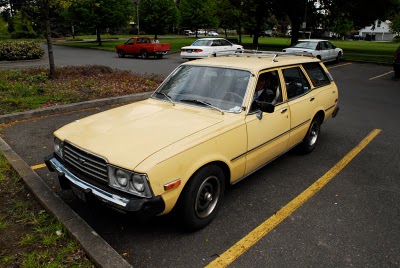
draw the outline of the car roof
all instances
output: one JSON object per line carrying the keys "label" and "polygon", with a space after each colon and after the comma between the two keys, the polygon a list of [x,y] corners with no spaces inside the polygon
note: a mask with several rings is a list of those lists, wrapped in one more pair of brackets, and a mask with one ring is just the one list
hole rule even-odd
{"label": "car roof", "polygon": [[199,39],[198,39],[195,41],[200,40],[212,40],[210,41],[217,40],[221,40],[222,39],[227,40],[223,38],[201,38]]}
{"label": "car roof", "polygon": [[220,67],[230,68],[237,69],[248,70],[255,74],[262,70],[266,69],[298,64],[310,62],[319,62],[319,59],[313,57],[307,56],[285,55],[277,56],[273,62],[273,56],[268,57],[248,56],[243,56],[231,55],[229,56],[223,56],[213,57],[202,59],[197,60],[184,63],[181,65],[195,65],[199,66]]}
{"label": "car roof", "polygon": [[327,41],[329,40],[319,39],[302,39],[297,41],[308,42],[306,41],[311,42],[318,42],[323,41]]}

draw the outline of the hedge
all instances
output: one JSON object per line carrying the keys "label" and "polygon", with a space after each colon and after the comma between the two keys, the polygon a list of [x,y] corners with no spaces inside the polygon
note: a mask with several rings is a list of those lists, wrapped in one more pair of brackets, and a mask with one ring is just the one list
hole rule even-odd
{"label": "hedge", "polygon": [[0,42],[0,62],[5,60],[9,61],[18,60],[22,60],[39,59],[44,55],[44,51],[39,42],[33,41],[7,41],[3,42]]}

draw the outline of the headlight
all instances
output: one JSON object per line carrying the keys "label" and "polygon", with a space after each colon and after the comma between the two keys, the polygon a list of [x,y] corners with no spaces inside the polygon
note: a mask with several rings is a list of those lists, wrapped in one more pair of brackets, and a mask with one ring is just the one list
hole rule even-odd
{"label": "headlight", "polygon": [[145,189],[145,177],[142,175],[138,174],[134,174],[132,177],[132,179],[131,183],[134,189],[139,192],[143,192]]}
{"label": "headlight", "polygon": [[120,169],[117,169],[115,177],[116,177],[116,180],[120,186],[125,187],[127,186],[129,179],[129,174],[126,174],[128,173]]}
{"label": "headlight", "polygon": [[64,154],[63,147],[63,142],[59,139],[55,137],[54,140],[54,150],[57,155],[62,158],[63,158]]}
{"label": "headlight", "polygon": [[152,193],[149,185],[147,175],[143,174],[140,174],[127,170],[112,166],[109,166],[109,186],[119,190],[139,196],[144,197],[148,197],[148,198],[152,197]]}

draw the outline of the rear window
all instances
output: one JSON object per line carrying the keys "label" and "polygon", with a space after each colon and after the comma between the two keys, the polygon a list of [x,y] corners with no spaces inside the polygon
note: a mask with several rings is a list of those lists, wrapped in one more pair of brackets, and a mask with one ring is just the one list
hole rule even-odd
{"label": "rear window", "polygon": [[314,63],[309,63],[303,64],[303,66],[311,80],[312,83],[315,87],[319,87],[330,83],[330,79],[329,78],[322,67],[321,67],[319,63],[313,62]]}

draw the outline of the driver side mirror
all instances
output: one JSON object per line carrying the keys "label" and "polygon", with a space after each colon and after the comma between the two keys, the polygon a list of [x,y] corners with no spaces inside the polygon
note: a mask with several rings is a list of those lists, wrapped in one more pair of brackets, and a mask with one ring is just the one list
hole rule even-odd
{"label": "driver side mirror", "polygon": [[258,108],[263,112],[268,113],[273,113],[275,109],[275,105],[271,104],[272,103],[256,100],[255,101],[256,103]]}

